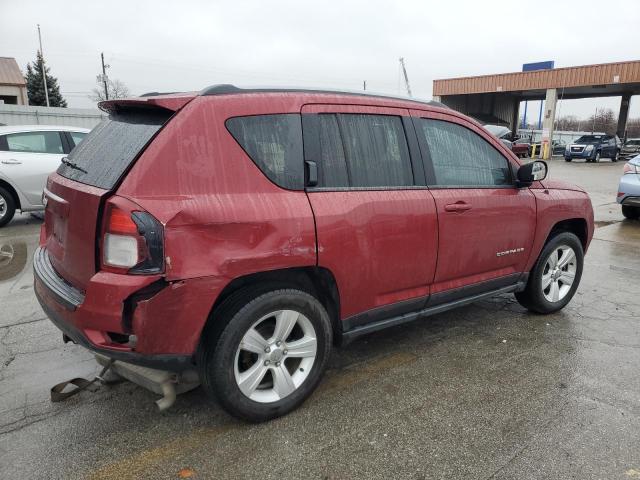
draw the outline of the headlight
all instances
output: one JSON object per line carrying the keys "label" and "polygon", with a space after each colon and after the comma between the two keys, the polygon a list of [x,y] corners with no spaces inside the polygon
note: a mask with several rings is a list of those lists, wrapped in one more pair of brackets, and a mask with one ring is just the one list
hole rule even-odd
{"label": "headlight", "polygon": [[640,174],[640,166],[631,163],[627,163],[624,165],[623,172],[625,174]]}
{"label": "headlight", "polygon": [[585,148],[585,152],[588,153],[592,151],[594,147],[592,146],[594,145],[589,145]]}

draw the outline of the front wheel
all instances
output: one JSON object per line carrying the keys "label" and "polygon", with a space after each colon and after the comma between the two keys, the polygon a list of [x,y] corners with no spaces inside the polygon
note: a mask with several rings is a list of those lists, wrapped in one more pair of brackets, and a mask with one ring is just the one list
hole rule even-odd
{"label": "front wheel", "polygon": [[622,213],[624,217],[628,219],[633,220],[640,218],[640,207],[635,207],[627,205],[623,205],[622,208]]}
{"label": "front wheel", "polygon": [[577,289],[582,275],[584,256],[582,244],[575,234],[568,232],[562,232],[557,234],[547,242],[530,274],[525,290],[514,294],[521,305],[534,312],[544,314],[553,313],[565,307],[569,302]]}
{"label": "front wheel", "polygon": [[294,289],[280,289],[257,295],[249,291],[240,292],[227,300],[214,315],[215,322],[227,322],[219,335],[211,335],[204,339],[202,361],[200,368],[201,381],[207,392],[216,397],[227,412],[239,418],[253,422],[261,422],[284,415],[298,407],[314,390],[322,377],[330,354],[332,342],[332,328],[328,314],[320,302],[308,293]]}
{"label": "front wheel", "polygon": [[594,161],[596,162],[600,162],[601,158],[601,153],[599,150],[596,154],[595,159]]}

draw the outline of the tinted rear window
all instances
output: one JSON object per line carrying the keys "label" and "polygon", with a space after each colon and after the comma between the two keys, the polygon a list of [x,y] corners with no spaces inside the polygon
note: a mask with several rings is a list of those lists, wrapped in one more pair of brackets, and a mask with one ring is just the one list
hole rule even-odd
{"label": "tinted rear window", "polygon": [[80,168],[76,168],[63,164],[58,167],[57,173],[67,178],[86,184],[105,189],[112,189],[141,151],[173,113],[165,110],[148,110],[136,109],[113,113],[90,132],[86,137],[68,156],[68,160]]}
{"label": "tinted rear window", "polygon": [[263,173],[278,186],[289,189],[302,189],[304,181],[303,168],[303,152],[301,119],[299,114],[269,114],[231,118],[226,121],[226,127],[234,138]]}

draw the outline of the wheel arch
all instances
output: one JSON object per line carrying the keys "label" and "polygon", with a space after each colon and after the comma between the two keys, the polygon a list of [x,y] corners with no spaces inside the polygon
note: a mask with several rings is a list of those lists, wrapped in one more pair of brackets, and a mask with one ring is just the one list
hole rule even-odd
{"label": "wheel arch", "polygon": [[5,189],[11,194],[16,206],[16,209],[21,209],[21,204],[19,196],[16,190],[11,184],[4,180],[0,178],[0,187],[1,187]]}
{"label": "wheel arch", "polygon": [[561,232],[569,232],[575,234],[579,239],[583,247],[583,250],[586,251],[588,246],[588,226],[587,221],[583,218],[572,218],[559,221],[553,225],[543,245],[545,245],[557,234]]}
{"label": "wheel arch", "polygon": [[306,292],[316,297],[328,312],[333,330],[333,338],[334,344],[340,344],[342,337],[342,326],[340,316],[340,298],[335,277],[331,271],[323,267],[309,266],[259,272],[246,275],[235,279],[225,286],[214,302],[202,335],[204,337],[206,331],[219,326],[214,320],[216,312],[230,296],[242,290],[256,289],[263,293],[270,290],[281,288],[296,288]]}

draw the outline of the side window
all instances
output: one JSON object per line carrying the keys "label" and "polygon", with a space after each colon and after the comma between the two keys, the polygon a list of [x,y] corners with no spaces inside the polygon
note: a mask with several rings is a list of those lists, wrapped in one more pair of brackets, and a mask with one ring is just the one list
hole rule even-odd
{"label": "side window", "polygon": [[423,134],[429,149],[431,161],[434,169],[436,185],[441,186],[496,186],[513,185],[508,160],[490,144],[480,136],[471,130],[457,124],[440,120],[420,119],[421,128],[418,134]]}
{"label": "side window", "polygon": [[332,114],[318,114],[318,122],[320,154],[320,162],[318,176],[318,187],[349,187],[349,178],[342,140],[336,115]]}
{"label": "side window", "polygon": [[351,187],[369,187],[410,186],[414,184],[408,147],[401,118],[397,116],[357,114],[339,114],[337,117],[340,124]]}
{"label": "side window", "polygon": [[60,154],[64,153],[61,139],[59,132],[55,131],[42,131],[40,132],[29,132],[9,134],[6,135],[7,149],[13,152],[43,153]]}
{"label": "side window", "polygon": [[75,146],[76,146],[82,142],[86,135],[86,133],[82,132],[68,132],[71,136]]}
{"label": "side window", "polygon": [[253,161],[268,178],[281,187],[291,189],[302,189],[304,181],[302,133],[300,114],[270,114],[230,118],[226,122],[226,127],[234,138]]}

